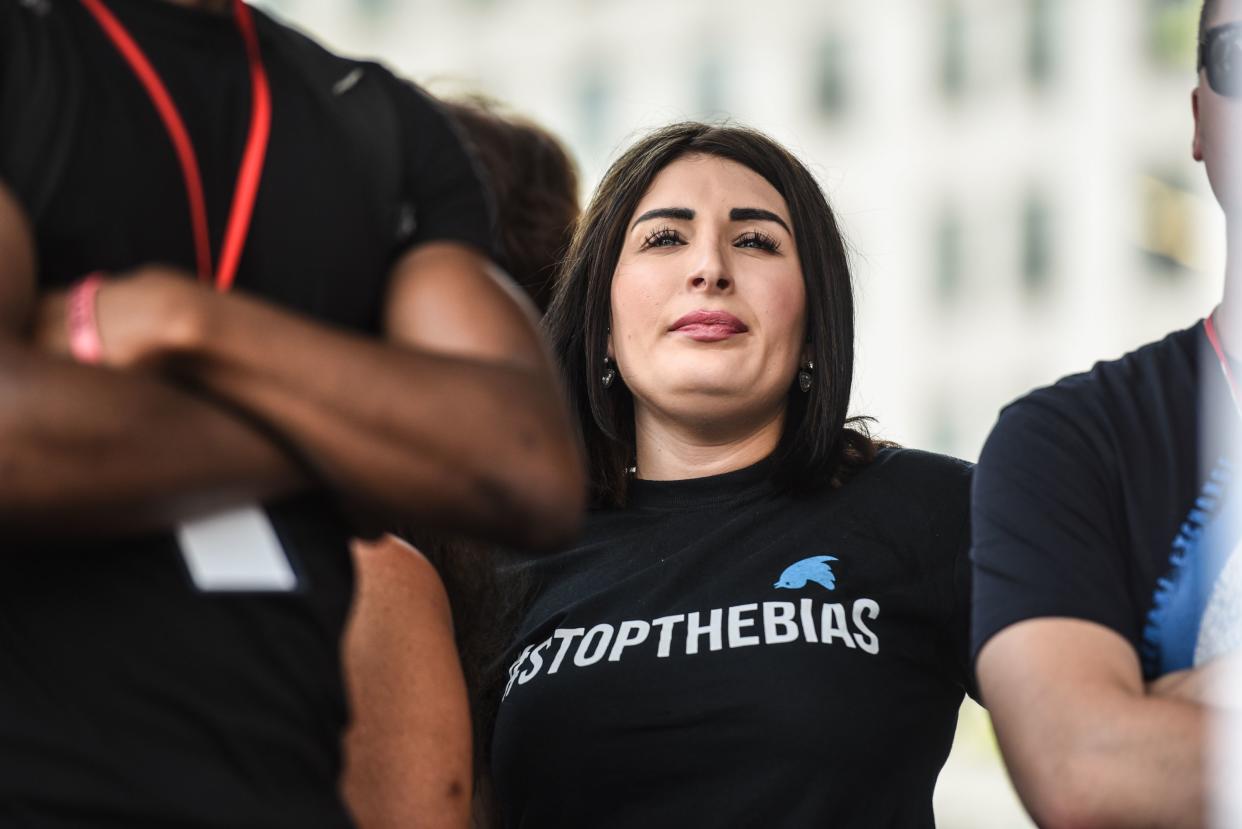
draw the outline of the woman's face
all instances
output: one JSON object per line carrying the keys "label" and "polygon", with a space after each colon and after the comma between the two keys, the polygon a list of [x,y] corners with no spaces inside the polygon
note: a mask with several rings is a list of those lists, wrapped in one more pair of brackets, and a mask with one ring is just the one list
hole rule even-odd
{"label": "woman's face", "polygon": [[659,173],[631,216],[611,287],[612,316],[609,350],[638,407],[687,426],[763,424],[781,413],[804,351],[806,308],[805,289],[789,211],[783,197],[761,176],[739,163],[711,156],[695,155],[676,160]]}

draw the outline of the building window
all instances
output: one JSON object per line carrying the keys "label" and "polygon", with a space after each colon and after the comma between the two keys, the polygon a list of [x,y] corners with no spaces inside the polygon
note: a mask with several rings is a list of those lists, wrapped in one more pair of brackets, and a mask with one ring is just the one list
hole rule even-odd
{"label": "building window", "polygon": [[1204,268],[1203,256],[1196,230],[1202,220],[1196,198],[1177,174],[1152,173],[1140,179],[1141,226],[1139,244],[1146,258],[1150,272],[1162,279],[1177,280]]}
{"label": "building window", "polygon": [[607,121],[612,102],[613,92],[603,69],[598,65],[589,65],[580,73],[576,96],[579,130],[584,145],[592,152],[599,152],[604,149],[608,132]]}
{"label": "building window", "polygon": [[265,11],[284,18],[289,19],[297,6],[296,0],[256,0],[255,6]]}
{"label": "building window", "polygon": [[361,14],[364,18],[375,19],[385,16],[390,10],[391,4],[390,0],[356,0],[356,4]]}
{"label": "building window", "polygon": [[837,34],[833,33],[826,36],[819,44],[815,62],[816,67],[815,82],[815,105],[818,112],[826,118],[837,118],[845,112],[849,104],[846,44],[844,38]]}
{"label": "building window", "polygon": [[1037,88],[1047,87],[1054,79],[1056,58],[1055,49],[1055,17],[1059,0],[1027,0],[1028,22],[1028,37],[1026,55],[1026,73],[1031,84]]}
{"label": "building window", "polygon": [[1201,0],[1145,0],[1148,55],[1155,68],[1167,71],[1193,73],[1196,62],[1199,12],[1202,6]]}
{"label": "building window", "polygon": [[948,0],[942,4],[940,65],[939,74],[941,89],[947,99],[959,99],[966,91],[968,71],[967,17],[959,2]]}
{"label": "building window", "polygon": [[951,306],[959,296],[963,282],[964,268],[963,245],[963,225],[959,211],[954,207],[950,206],[943,209],[937,221],[935,229],[935,283],[937,299],[944,306]]}
{"label": "building window", "polygon": [[1026,197],[1022,210],[1021,227],[1021,269],[1024,291],[1029,298],[1037,298],[1047,293],[1053,277],[1054,249],[1052,221],[1052,212],[1046,199],[1039,192],[1031,192]]}

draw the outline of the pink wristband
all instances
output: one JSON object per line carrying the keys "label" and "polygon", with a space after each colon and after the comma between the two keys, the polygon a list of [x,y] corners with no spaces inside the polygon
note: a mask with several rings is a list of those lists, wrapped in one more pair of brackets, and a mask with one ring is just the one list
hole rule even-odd
{"label": "pink wristband", "polygon": [[98,291],[103,281],[102,272],[95,272],[85,277],[72,288],[68,301],[67,319],[70,349],[72,354],[80,363],[95,364],[101,362],[103,355],[103,348],[96,315],[96,301]]}

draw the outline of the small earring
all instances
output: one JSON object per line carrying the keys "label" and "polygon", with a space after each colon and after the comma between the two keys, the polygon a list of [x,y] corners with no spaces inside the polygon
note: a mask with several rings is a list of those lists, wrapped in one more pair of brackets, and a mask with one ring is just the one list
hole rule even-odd
{"label": "small earring", "polygon": [[803,393],[809,392],[813,381],[814,362],[808,359],[798,373],[798,381],[800,389]]}
{"label": "small earring", "polygon": [[611,359],[607,355],[604,359],[604,364],[605,368],[601,377],[601,383],[605,389],[609,389],[615,380],[617,375],[615,368],[613,368]]}

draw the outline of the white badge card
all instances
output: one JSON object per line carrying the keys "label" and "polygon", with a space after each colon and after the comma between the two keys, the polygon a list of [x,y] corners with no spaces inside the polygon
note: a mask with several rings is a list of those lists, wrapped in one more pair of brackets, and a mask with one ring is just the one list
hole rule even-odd
{"label": "white badge card", "polygon": [[289,558],[282,546],[266,513],[256,504],[225,511],[179,525],[176,534],[190,577],[201,591],[260,592],[286,592],[296,589],[298,580]]}

